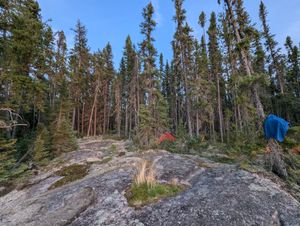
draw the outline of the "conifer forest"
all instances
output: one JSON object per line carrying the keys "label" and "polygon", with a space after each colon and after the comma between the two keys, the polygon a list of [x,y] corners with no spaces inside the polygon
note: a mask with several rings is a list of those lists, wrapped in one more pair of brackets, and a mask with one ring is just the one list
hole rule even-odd
{"label": "conifer forest", "polygon": [[[202,32],[200,36],[195,36],[188,22],[183,0],[173,0],[174,17],[172,22],[176,28],[170,45],[173,51],[172,60],[166,60],[163,53],[157,52],[155,32],[157,24],[154,15],[156,9],[150,1],[141,12],[142,18],[138,29],[143,38],[138,43],[134,43],[129,34],[124,43],[123,55],[120,62],[114,62],[113,47],[109,42],[104,48],[92,53],[87,36],[88,28],[80,20],[73,26],[74,38],[74,45],[68,47],[64,31],[54,31],[49,22],[43,19],[38,1],[32,0],[0,0],[0,177],[6,178],[12,173],[17,174],[25,163],[31,166],[47,164],[48,161],[63,153],[77,150],[77,138],[99,136],[130,140],[138,147],[143,149],[168,148],[179,148],[185,145],[214,145],[236,150],[259,147],[267,144],[264,137],[263,122],[270,113],[289,121],[291,127],[300,126],[300,40],[294,40],[287,34],[285,44],[279,44],[269,23],[268,10],[262,0],[257,6],[260,22],[254,24],[244,4],[244,0],[218,0],[219,10],[210,14],[199,12],[198,25]],[[161,147],[158,141],[161,135],[168,132],[180,140],[182,145]]]}

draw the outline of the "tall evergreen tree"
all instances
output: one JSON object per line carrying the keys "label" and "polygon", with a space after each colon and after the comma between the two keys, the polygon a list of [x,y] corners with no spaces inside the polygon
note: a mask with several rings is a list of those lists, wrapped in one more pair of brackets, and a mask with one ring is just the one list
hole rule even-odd
{"label": "tall evergreen tree", "polygon": [[257,114],[261,122],[265,119],[265,111],[263,106],[261,100],[259,93],[259,84],[256,80],[255,73],[253,69],[251,60],[250,55],[250,46],[253,28],[250,24],[249,17],[243,6],[243,0],[237,0],[237,2],[230,0],[224,0],[226,8],[226,13],[228,16],[228,21],[234,32],[235,41],[239,51],[241,64],[243,64],[244,70],[250,80],[252,80],[250,84],[251,93],[254,104],[256,108]]}
{"label": "tall evergreen tree", "polygon": [[78,20],[75,30],[74,29],[75,35],[75,41],[74,46],[71,50],[70,57],[70,65],[72,82],[71,83],[71,89],[72,97],[74,105],[73,114],[73,123],[72,121],[73,128],[77,130],[77,132],[83,135],[85,134],[84,127],[85,129],[86,104],[86,98],[88,94],[87,89],[88,91],[88,86],[90,79],[90,74],[89,70],[90,66],[90,59],[89,48],[87,42],[87,31],[84,25]]}
{"label": "tall evergreen tree", "polygon": [[176,31],[174,35],[173,45],[174,61],[174,72],[180,82],[178,83],[179,87],[184,94],[184,98],[185,102],[184,104],[186,111],[185,110],[186,116],[186,122],[188,130],[189,136],[191,137],[193,136],[192,117],[191,101],[190,90],[190,80],[192,68],[192,58],[193,44],[193,40],[191,36],[192,29],[190,27],[186,22],[186,12],[183,8],[183,0],[174,0],[176,14],[175,14],[174,18],[176,25]]}
{"label": "tall evergreen tree", "polygon": [[217,98],[217,109],[219,120],[219,126],[220,136],[222,143],[224,140],[224,132],[223,119],[223,115],[221,93],[221,83],[220,85],[222,78],[222,58],[218,42],[218,32],[216,14],[213,12],[211,15],[210,22],[210,26],[208,30],[209,40],[208,46],[209,51],[210,71],[211,74],[213,78],[216,82]]}
{"label": "tall evergreen tree", "polygon": [[259,14],[263,29],[263,35],[266,41],[265,44],[266,48],[269,52],[270,53],[269,60],[271,63],[270,68],[271,66],[271,71],[275,70],[275,75],[280,93],[284,95],[284,88],[285,84],[284,79],[284,69],[282,63],[281,65],[282,57],[282,56],[278,47],[277,48],[278,44],[274,39],[274,35],[271,34],[269,24],[268,26],[267,19],[267,14],[268,14],[265,6],[263,2],[261,0],[260,6],[260,10]]}
{"label": "tall evergreen tree", "polygon": [[143,75],[144,87],[145,95],[144,93],[145,100],[144,104],[140,106],[139,115],[139,123],[137,131],[137,136],[139,143],[143,146],[148,147],[155,144],[157,139],[162,133],[168,129],[168,115],[166,102],[163,97],[163,96],[158,88],[159,81],[157,79],[159,73],[155,65],[155,57],[157,52],[154,46],[154,39],[152,35],[156,25],[156,22],[153,20],[154,10],[153,6],[150,2],[143,10],[143,14],[144,21],[141,25],[141,32],[144,36],[144,41],[140,44],[141,52],[141,58],[143,65]]}

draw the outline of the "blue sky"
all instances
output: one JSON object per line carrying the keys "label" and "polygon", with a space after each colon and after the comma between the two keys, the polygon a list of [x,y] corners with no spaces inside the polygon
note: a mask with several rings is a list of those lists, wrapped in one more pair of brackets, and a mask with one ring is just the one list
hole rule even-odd
{"label": "blue sky", "polygon": [[[38,0],[42,10],[42,15],[44,20],[52,19],[50,23],[54,31],[63,30],[66,34],[69,49],[73,46],[74,33],[71,29],[75,26],[77,20],[80,19],[87,28],[89,44],[91,51],[95,51],[104,47],[107,42],[111,42],[113,50],[115,64],[118,68],[127,34],[131,36],[134,43],[139,43],[142,39],[139,26],[142,20],[141,12],[143,8],[150,0],[57,0]],[[287,35],[291,36],[295,42],[299,43],[300,39],[300,0],[264,0],[269,13],[268,19],[271,26],[272,33],[276,34],[276,38],[282,46]],[[155,45],[159,52],[162,52],[167,59],[172,59],[172,51],[170,43],[172,39],[175,28],[173,20],[174,9],[172,0],[151,0],[156,10],[155,19],[158,23],[157,29],[154,34],[156,40]],[[200,12],[205,11],[208,15],[213,11],[219,12],[222,8],[217,4],[217,0],[185,0],[184,6],[187,11],[187,20],[194,30],[195,37],[200,37],[201,31],[197,23]],[[252,20],[260,26],[258,18],[258,10],[260,0],[245,0],[245,5],[251,16]]]}

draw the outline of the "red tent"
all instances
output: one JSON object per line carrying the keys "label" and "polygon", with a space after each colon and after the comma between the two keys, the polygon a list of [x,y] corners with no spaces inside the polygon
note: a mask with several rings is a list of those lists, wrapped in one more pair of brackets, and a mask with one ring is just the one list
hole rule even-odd
{"label": "red tent", "polygon": [[159,143],[161,143],[165,141],[172,141],[172,142],[176,141],[176,138],[170,133],[164,133],[159,139]]}

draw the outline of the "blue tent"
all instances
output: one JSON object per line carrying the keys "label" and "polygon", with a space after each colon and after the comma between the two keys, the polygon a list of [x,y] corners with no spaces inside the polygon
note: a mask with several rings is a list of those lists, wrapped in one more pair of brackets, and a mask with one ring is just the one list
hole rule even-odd
{"label": "blue tent", "polygon": [[264,123],[264,131],[266,139],[268,139],[268,140],[272,138],[280,142],[283,142],[286,135],[288,131],[289,127],[289,123],[285,120],[277,116],[270,114],[266,119]]}

